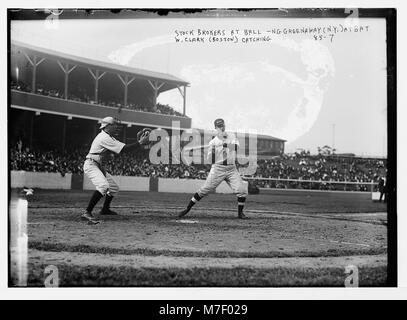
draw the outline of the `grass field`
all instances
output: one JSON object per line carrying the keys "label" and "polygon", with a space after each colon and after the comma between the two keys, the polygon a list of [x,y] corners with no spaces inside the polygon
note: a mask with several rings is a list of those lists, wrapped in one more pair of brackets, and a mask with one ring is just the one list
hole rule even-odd
{"label": "grass field", "polygon": [[[214,194],[204,199],[183,219],[177,219],[177,213],[189,200],[191,195],[174,193],[122,192],[114,201],[111,207],[121,215],[104,219],[100,225],[90,226],[78,219],[92,192],[36,190],[29,203],[28,224],[29,249],[28,254],[28,286],[43,286],[47,275],[44,271],[50,264],[59,268],[59,286],[266,286],[343,286],[346,278],[345,267],[351,265],[358,267],[359,286],[382,286],[386,284],[387,262],[387,223],[386,204],[371,201],[369,193],[348,193],[272,190],[249,196],[245,212],[252,219],[242,220],[236,219],[236,198],[232,195]],[[94,211],[98,212],[102,203]]]}

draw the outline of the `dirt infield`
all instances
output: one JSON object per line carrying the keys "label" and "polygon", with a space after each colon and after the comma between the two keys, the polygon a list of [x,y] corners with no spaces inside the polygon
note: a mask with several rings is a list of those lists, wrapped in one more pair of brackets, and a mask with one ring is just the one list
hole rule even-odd
{"label": "dirt infield", "polygon": [[[283,192],[279,191],[250,196],[247,201],[246,212],[251,219],[245,221],[236,218],[236,201],[233,195],[213,194],[201,201],[184,219],[177,219],[177,212],[189,201],[190,195],[165,193],[124,192],[114,199],[113,207],[120,215],[116,217],[102,218],[104,222],[93,227],[79,221],[79,216],[90,196],[90,192],[37,190],[29,205],[29,261],[34,278],[30,284],[38,285],[41,274],[39,269],[48,264],[58,265],[76,274],[84,268],[109,268],[158,269],[166,274],[172,270],[193,270],[199,268],[198,274],[210,272],[219,274],[235,268],[245,268],[249,270],[279,270],[285,274],[272,283],[257,275],[251,280],[230,276],[230,281],[219,280],[217,275],[210,285],[290,285],[340,285],[340,276],[345,265],[355,265],[369,271],[364,285],[383,285],[386,277],[387,249],[386,204],[370,202],[370,194],[294,192]],[[119,285],[178,285],[166,277],[148,280],[149,276],[138,278],[141,282],[133,280],[122,281],[123,275],[118,273]],[[98,276],[90,283],[75,275],[75,281],[65,278],[64,285],[99,285]],[[179,284],[208,285],[205,281],[197,283],[198,276],[191,275],[194,281],[179,278]],[[325,274],[322,278],[314,277],[318,269]],[[313,270],[306,273],[295,276],[296,271]]]}

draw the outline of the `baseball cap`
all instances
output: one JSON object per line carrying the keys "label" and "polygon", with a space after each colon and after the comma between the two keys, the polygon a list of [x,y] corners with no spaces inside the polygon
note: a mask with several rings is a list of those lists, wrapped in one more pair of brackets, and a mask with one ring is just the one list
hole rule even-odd
{"label": "baseball cap", "polygon": [[101,120],[100,130],[101,129],[102,129],[106,127],[106,126],[110,124],[114,124],[116,122],[114,118],[109,116],[110,117],[106,117]]}
{"label": "baseball cap", "polygon": [[218,127],[224,126],[225,124],[224,120],[220,118],[216,119],[214,122],[215,128]]}

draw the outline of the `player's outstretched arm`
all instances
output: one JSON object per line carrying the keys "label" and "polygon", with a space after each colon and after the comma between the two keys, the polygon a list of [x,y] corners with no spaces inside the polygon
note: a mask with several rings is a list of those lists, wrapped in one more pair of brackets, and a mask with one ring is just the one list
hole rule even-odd
{"label": "player's outstretched arm", "polygon": [[121,152],[124,153],[122,152],[127,152],[135,150],[137,147],[138,146],[140,145],[139,142],[134,142],[136,143],[129,144],[125,144],[122,149]]}
{"label": "player's outstretched arm", "polygon": [[132,151],[138,147],[136,146],[145,145],[149,143],[149,137],[151,130],[152,129],[146,128],[145,128],[143,129],[137,133],[137,142],[131,144],[127,144],[122,148],[122,152],[125,152]]}

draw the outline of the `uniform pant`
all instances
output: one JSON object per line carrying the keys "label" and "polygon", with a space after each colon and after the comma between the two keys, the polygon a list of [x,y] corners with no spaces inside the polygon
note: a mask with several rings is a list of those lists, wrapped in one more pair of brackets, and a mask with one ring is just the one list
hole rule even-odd
{"label": "uniform pant", "polygon": [[102,172],[102,171],[97,163],[91,160],[87,159],[84,164],[83,168],[86,175],[91,181],[98,191],[104,196],[108,193],[113,196],[118,193],[119,187],[110,174],[106,172]]}
{"label": "uniform pant", "polygon": [[222,181],[226,181],[233,191],[238,197],[247,197],[247,191],[246,186],[241,177],[235,165],[223,165],[217,164],[212,166],[207,178],[204,184],[197,192],[200,197],[203,197],[209,193],[213,191],[220,185]]}

